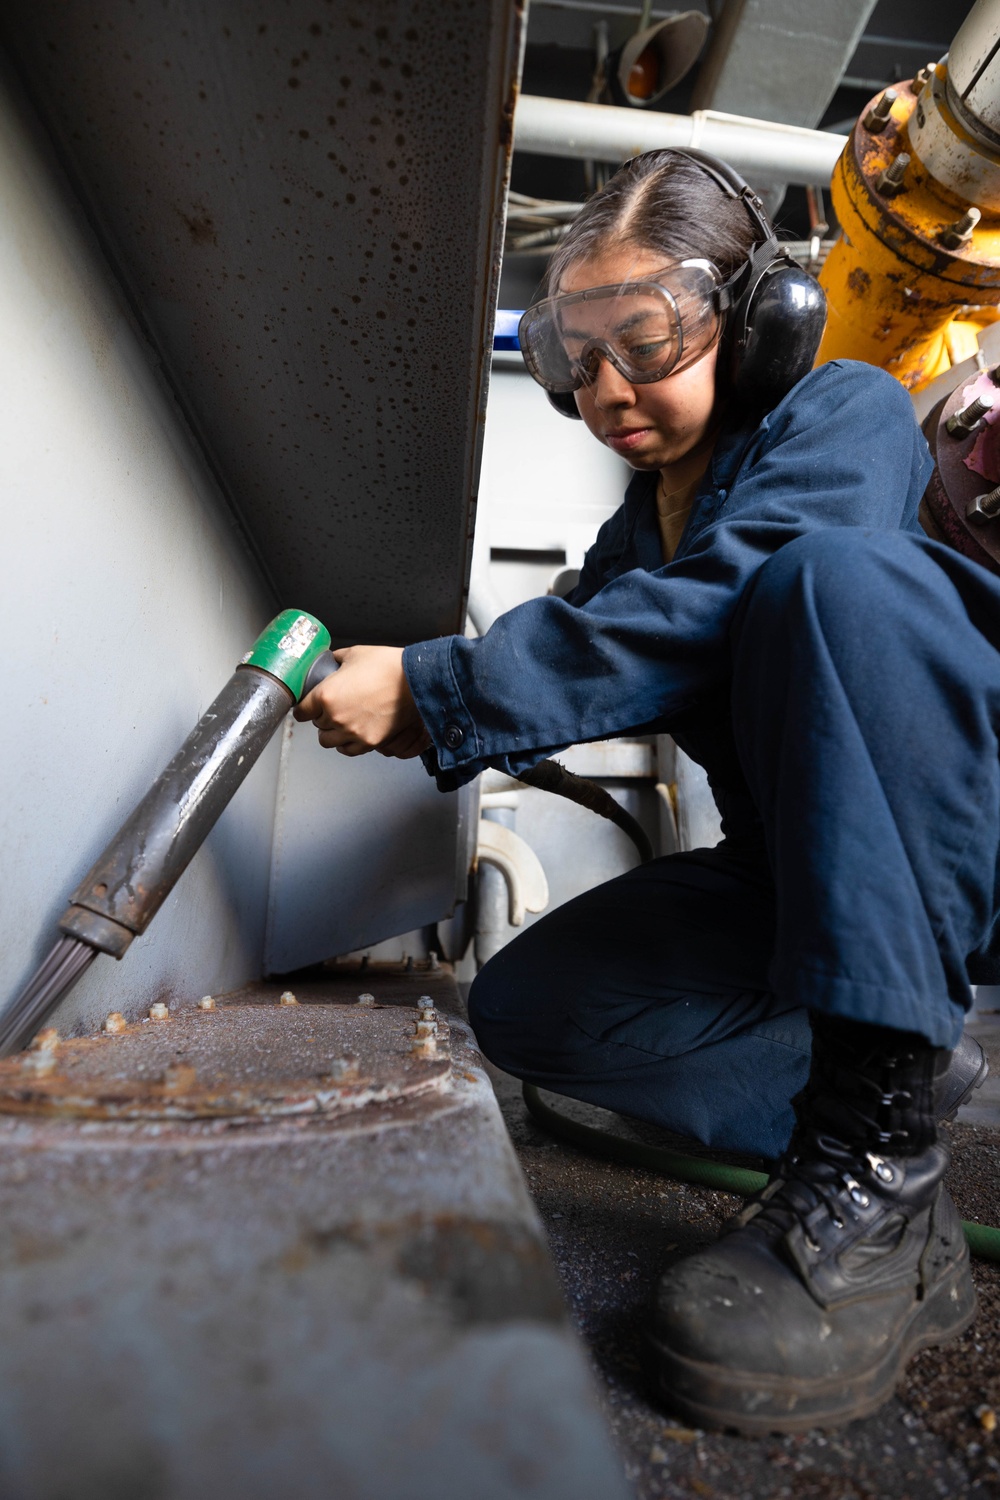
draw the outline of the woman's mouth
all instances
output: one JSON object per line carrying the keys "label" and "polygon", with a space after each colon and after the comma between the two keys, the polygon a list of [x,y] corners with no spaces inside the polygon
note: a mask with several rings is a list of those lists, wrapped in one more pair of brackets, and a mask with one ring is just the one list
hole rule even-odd
{"label": "woman's mouth", "polygon": [[648,426],[634,429],[621,429],[609,431],[605,435],[605,442],[617,452],[627,452],[636,447],[651,430]]}

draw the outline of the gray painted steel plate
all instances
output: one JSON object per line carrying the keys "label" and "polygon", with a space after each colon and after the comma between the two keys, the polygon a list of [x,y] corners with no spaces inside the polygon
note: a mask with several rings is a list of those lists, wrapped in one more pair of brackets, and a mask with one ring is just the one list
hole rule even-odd
{"label": "gray painted steel plate", "polygon": [[279,600],[319,614],[337,639],[401,642],[461,629],[498,268],[501,219],[522,18],[517,0],[371,0],[361,5],[299,0],[249,6],[238,0],[7,0],[0,31]]}

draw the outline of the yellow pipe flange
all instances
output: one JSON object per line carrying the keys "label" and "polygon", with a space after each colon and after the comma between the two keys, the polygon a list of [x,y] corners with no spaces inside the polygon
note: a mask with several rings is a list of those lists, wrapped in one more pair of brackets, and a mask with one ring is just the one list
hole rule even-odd
{"label": "yellow pipe flange", "polygon": [[882,128],[867,127],[875,102],[862,114],[835,169],[831,197],[843,232],[828,256],[820,278],[829,302],[829,322],[817,359],[854,358],[885,368],[910,389],[916,389],[950,367],[949,332],[950,323],[989,319],[1000,302],[1000,214],[984,211],[962,242],[950,248],[946,237],[969,211],[970,204],[929,174],[911,143],[910,124],[915,112],[921,125],[926,91],[942,92],[946,74],[945,64],[939,64],[925,84],[901,84]]}

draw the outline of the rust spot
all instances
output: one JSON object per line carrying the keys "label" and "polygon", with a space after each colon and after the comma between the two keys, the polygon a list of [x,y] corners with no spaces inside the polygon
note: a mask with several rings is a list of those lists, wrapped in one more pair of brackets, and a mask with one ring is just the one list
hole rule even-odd
{"label": "rust spot", "polygon": [[188,230],[193,245],[208,245],[217,246],[217,235],[214,223],[210,216],[203,210],[196,209],[190,216],[179,210],[180,215]]}
{"label": "rust spot", "polygon": [[866,296],[870,292],[871,278],[868,272],[861,267],[855,267],[850,273],[847,279],[849,287],[854,294],[860,297]]}

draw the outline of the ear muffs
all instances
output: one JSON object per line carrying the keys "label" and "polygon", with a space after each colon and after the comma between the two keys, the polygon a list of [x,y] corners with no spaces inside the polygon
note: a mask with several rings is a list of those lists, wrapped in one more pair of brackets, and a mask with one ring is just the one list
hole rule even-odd
{"label": "ear muffs", "polygon": [[826,324],[827,306],[824,292],[816,280],[788,256],[780,252],[759,271],[728,315],[729,322],[723,336],[732,388],[739,406],[750,414],[771,411],[813,367]]}
{"label": "ear muffs", "polygon": [[[826,298],[821,286],[782,249],[760,200],[738,172],[720,158],[693,148],[674,150],[671,154],[689,159],[711,177],[726,196],[741,201],[760,239],[745,264],[745,277],[734,286],[721,343],[723,366],[739,405],[756,414],[773,409],[813,366],[826,323]],[[551,404],[566,417],[579,418],[573,393],[547,394]]]}
{"label": "ear muffs", "polygon": [[576,403],[574,393],[556,393],[546,392],[550,404],[564,416],[577,419],[581,419]]}

